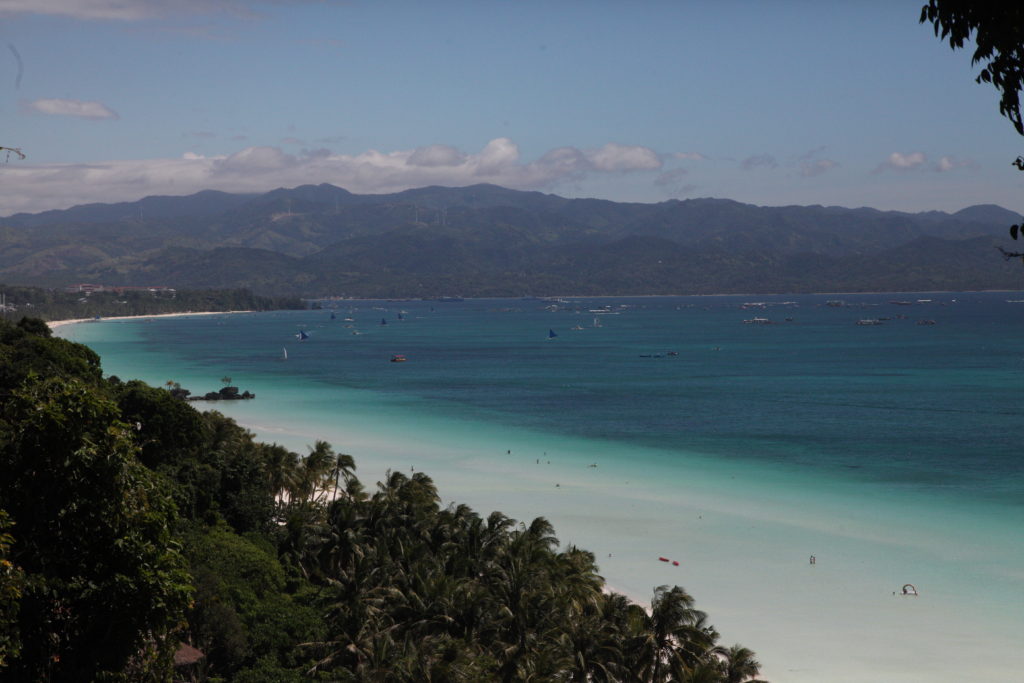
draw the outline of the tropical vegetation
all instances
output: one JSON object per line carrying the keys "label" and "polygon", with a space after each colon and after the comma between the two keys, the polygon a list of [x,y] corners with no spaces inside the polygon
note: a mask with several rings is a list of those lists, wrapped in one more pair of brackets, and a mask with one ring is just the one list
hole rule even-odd
{"label": "tropical vegetation", "polygon": [[[691,595],[679,586],[658,586],[647,608],[607,590],[590,551],[560,544],[548,520],[516,521],[496,511],[484,517],[463,505],[442,506],[435,485],[425,473],[388,472],[369,488],[357,478],[354,458],[319,440],[303,456],[277,444],[266,444],[218,412],[199,413],[165,389],[102,375],[100,360],[89,348],[52,337],[43,322],[24,318],[17,324],[0,321],[0,594],[0,676],[6,680],[83,681],[195,680],[226,681],[531,681],[736,682],[756,680],[760,667],[752,651],[738,645],[727,647]],[[175,658],[185,643],[202,654],[189,660]]]}
{"label": "tropical vegetation", "polygon": [[0,284],[3,308],[0,312],[4,317],[16,320],[26,316],[50,321],[102,317],[150,315],[191,312],[300,309],[305,305],[298,297],[284,297],[257,295],[246,289],[200,290],[177,290],[165,288],[144,288],[130,289],[106,288],[95,290],[89,285],[65,289],[6,285]]}

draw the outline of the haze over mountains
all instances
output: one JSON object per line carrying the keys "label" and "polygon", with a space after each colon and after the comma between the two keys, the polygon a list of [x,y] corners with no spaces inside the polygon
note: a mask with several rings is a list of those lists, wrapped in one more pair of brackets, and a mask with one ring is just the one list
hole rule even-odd
{"label": "haze over mountains", "polygon": [[1004,261],[994,246],[1010,247],[1006,228],[1023,217],[995,205],[976,205],[951,214],[940,212],[911,213],[815,206],[760,207],[724,199],[697,199],[646,204],[580,199],[480,185],[460,188],[428,187],[385,195],[358,195],[324,183],[249,195],[207,191],[184,197],[147,197],[137,202],[83,205],[64,210],[0,218],[0,283],[51,286],[85,282],[113,285],[159,285],[179,288],[246,287],[263,294],[334,295],[369,297],[503,296],[574,294],[607,295],[1019,289],[1024,287],[1023,265]]}

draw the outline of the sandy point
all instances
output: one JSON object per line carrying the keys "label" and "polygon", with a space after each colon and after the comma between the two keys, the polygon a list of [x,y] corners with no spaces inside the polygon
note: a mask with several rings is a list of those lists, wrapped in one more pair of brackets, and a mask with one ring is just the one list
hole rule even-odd
{"label": "sandy point", "polygon": [[69,319],[53,321],[47,321],[47,324],[52,331],[68,325],[89,322],[96,322],[130,320],[158,318],[187,317],[198,316],[232,314],[243,313],[251,313],[255,311],[243,310],[241,311],[210,311],[194,312],[190,311],[186,312],[155,314],[132,316],[117,316],[111,317],[89,318]]}

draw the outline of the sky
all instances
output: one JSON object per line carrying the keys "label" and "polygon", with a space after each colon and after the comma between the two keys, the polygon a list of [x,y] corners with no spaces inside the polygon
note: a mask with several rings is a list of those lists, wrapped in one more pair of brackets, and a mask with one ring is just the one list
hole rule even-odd
{"label": "sky", "polygon": [[0,151],[0,215],[211,190],[257,192],[326,182],[359,193],[384,193],[431,185],[458,186],[487,183],[572,197],[646,202],[714,196],[765,206],[819,204],[907,211],[954,210],[989,202],[1024,213],[1024,175],[1010,165],[1024,149],[1024,141],[998,112],[998,91],[976,82],[969,51],[953,51],[918,21],[923,0],[645,0],[470,0],[262,0],[0,0],[0,146],[19,148],[26,157]]}

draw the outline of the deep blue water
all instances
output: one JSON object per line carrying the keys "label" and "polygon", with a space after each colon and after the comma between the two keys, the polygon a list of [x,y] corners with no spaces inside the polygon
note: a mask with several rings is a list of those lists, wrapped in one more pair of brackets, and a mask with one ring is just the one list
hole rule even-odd
{"label": "deep blue water", "polygon": [[[300,311],[158,320],[136,326],[151,349],[209,369],[213,387],[222,374],[233,375],[244,389],[243,377],[270,376],[385,392],[421,410],[532,429],[696,452],[719,458],[755,460],[814,473],[1014,505],[1024,505],[1024,401],[1024,306],[1018,293],[943,293],[764,297],[565,298],[565,302],[530,300],[402,301],[345,301],[323,304],[337,309]],[[743,324],[754,317],[768,318],[776,324]],[[856,325],[859,319],[881,319],[882,325]],[[409,362],[389,363],[391,354],[404,354]],[[311,338],[301,343],[293,337],[302,328]],[[828,300],[843,300],[844,306],[826,306]],[[589,312],[608,306],[611,314]],[[764,308],[741,305],[765,301]]]}

